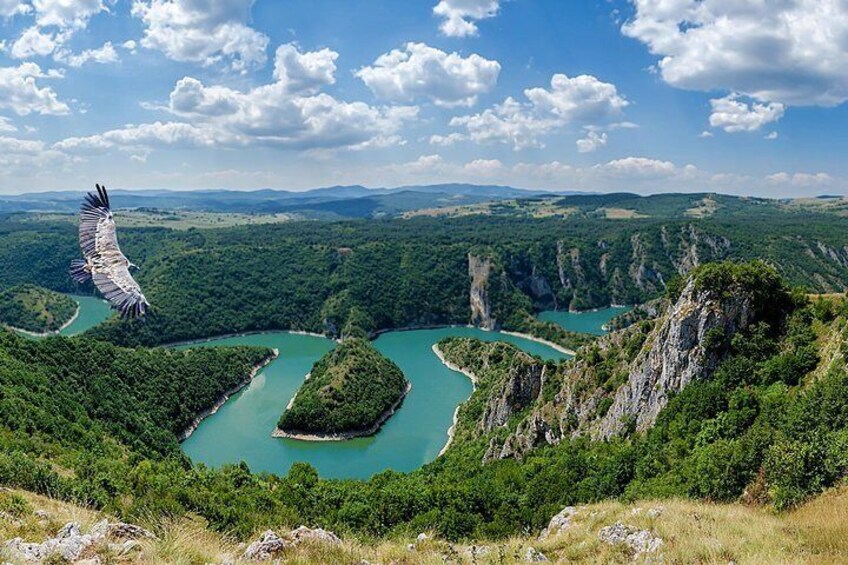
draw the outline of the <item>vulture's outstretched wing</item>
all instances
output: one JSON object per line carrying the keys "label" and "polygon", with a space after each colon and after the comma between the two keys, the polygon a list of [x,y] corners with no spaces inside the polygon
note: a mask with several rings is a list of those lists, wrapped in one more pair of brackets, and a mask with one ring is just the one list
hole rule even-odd
{"label": "vulture's outstretched wing", "polygon": [[120,311],[123,317],[131,318],[144,316],[149,304],[129,271],[130,263],[120,250],[117,239],[115,224],[105,187],[96,184],[97,193],[88,193],[81,207],[79,233],[80,246],[86,261],[73,263],[71,273],[77,281],[85,280],[90,275],[95,285],[114,308]]}

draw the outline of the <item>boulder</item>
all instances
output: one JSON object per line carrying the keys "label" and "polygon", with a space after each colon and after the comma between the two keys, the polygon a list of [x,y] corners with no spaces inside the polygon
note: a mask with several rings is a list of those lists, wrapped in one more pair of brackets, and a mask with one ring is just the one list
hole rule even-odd
{"label": "boulder", "polygon": [[544,539],[550,536],[566,530],[571,526],[573,517],[577,514],[577,508],[570,506],[563,509],[563,510],[553,517],[546,528],[542,530],[540,537]]}
{"label": "boulder", "polygon": [[653,553],[659,550],[663,543],[662,539],[654,535],[649,530],[641,530],[631,525],[626,525],[620,522],[618,522],[612,525],[602,528],[599,532],[598,537],[601,541],[613,545],[618,545],[623,544],[630,548],[637,556],[644,553]]}
{"label": "boulder", "polygon": [[304,542],[317,542],[338,545],[342,543],[341,539],[332,532],[319,528],[311,529],[302,525],[291,532],[289,536],[293,545],[297,545]]}
{"label": "boulder", "polygon": [[286,541],[281,538],[272,530],[268,530],[262,534],[259,540],[255,541],[248,546],[243,555],[244,559],[249,560],[258,561],[269,560],[281,552],[288,545]]}

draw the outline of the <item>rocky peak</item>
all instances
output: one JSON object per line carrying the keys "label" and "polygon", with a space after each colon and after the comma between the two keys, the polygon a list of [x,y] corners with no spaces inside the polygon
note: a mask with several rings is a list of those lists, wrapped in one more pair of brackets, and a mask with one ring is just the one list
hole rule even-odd
{"label": "rocky peak", "polygon": [[677,301],[648,339],[644,349],[631,366],[628,380],[616,393],[612,406],[591,433],[597,439],[608,438],[621,432],[635,423],[635,430],[644,430],[652,425],[661,409],[667,404],[670,395],[680,391],[693,380],[710,377],[726,353],[725,348],[714,345],[707,335],[720,335],[729,337],[750,325],[754,317],[752,297],[741,288],[727,293],[698,289],[694,277],[687,284]]}

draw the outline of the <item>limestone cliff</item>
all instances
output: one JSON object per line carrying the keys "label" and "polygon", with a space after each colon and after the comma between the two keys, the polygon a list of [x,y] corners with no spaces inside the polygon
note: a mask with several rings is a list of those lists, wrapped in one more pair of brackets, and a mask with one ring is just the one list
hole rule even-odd
{"label": "limestone cliff", "polygon": [[754,318],[751,295],[742,289],[726,294],[708,290],[698,290],[694,280],[690,280],[680,297],[651,335],[642,351],[630,368],[628,381],[618,389],[611,407],[600,421],[591,427],[591,435],[595,438],[608,438],[620,433],[635,422],[635,430],[644,430],[652,425],[660,411],[667,403],[670,395],[680,391],[693,380],[710,377],[726,353],[726,348],[707,339],[708,335],[733,336],[737,331],[747,328]]}
{"label": "limestone cliff", "polygon": [[492,316],[492,307],[488,291],[488,286],[492,271],[492,261],[487,258],[481,258],[469,253],[468,258],[468,272],[470,279],[470,296],[471,324],[482,328],[491,330],[496,328],[497,323]]}
{"label": "limestone cliff", "polygon": [[[756,295],[761,289],[733,283],[721,288],[700,287],[694,277],[688,281],[677,300],[667,306],[662,316],[610,334],[583,348],[576,360],[553,368],[514,350],[512,356],[505,356],[504,350],[484,345],[477,349],[475,361],[466,361],[478,375],[497,367],[501,385],[490,390],[477,427],[484,433],[493,431],[526,408],[531,408],[510,434],[493,436],[485,459],[510,457],[523,454],[540,445],[558,443],[562,438],[583,435],[599,440],[650,428],[672,395],[695,380],[709,378],[727,354],[730,338],[757,321]],[[543,396],[542,389],[557,391]]]}

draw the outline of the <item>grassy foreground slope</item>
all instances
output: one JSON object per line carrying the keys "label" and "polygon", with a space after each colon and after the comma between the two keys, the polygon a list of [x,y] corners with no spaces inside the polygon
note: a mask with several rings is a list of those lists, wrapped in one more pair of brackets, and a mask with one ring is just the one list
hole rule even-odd
{"label": "grassy foreground slope", "polygon": [[[618,522],[648,530],[664,541],[658,553],[646,556],[667,563],[761,565],[840,564],[848,561],[848,489],[840,487],[791,512],[775,515],[763,509],[735,504],[711,504],[684,500],[640,501],[631,503],[605,502],[578,507],[570,528],[542,539],[530,535],[498,540],[477,540],[473,543],[450,543],[428,532],[428,539],[419,543],[413,535],[383,540],[346,536],[339,545],[315,543],[290,547],[268,560],[248,561],[242,558],[246,546],[206,528],[202,520],[161,518],[139,522],[157,536],[153,539],[142,539],[137,547],[122,556],[106,543],[96,544],[86,551],[87,558],[100,558],[102,562],[117,564],[286,563],[302,565],[324,565],[328,563],[363,563],[408,565],[479,564],[524,564],[529,547],[539,551],[551,561],[579,564],[624,564],[634,562],[633,552],[627,548],[602,542],[598,536],[600,529]],[[100,519],[111,517],[87,508],[18,490],[0,492],[0,508],[8,519],[0,521],[0,541],[16,538],[39,542],[54,535],[67,522],[78,522],[84,532]],[[289,531],[282,523],[273,529],[281,536]],[[45,517],[36,516],[35,511],[47,512]]]}
{"label": "grassy foreground slope", "polygon": [[30,284],[23,284],[8,288],[0,292],[0,324],[5,324],[14,328],[25,330],[29,332],[42,333],[56,332],[65,324],[70,321],[77,312],[78,306],[74,300],[63,294]]}
{"label": "grassy foreground slope", "polygon": [[278,428],[286,433],[323,435],[352,434],[371,435],[388,416],[395,405],[400,402],[406,392],[408,384],[400,368],[376,350],[367,339],[360,338],[347,338],[315,364],[308,379],[299,390],[292,404],[283,414],[278,423]]}

